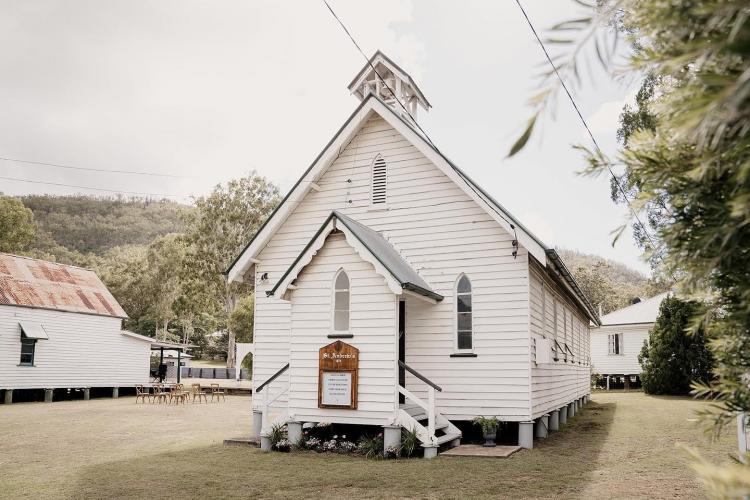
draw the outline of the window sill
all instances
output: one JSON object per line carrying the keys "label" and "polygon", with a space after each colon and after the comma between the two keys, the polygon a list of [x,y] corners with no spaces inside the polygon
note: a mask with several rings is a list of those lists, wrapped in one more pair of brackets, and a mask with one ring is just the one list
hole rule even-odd
{"label": "window sill", "polygon": [[19,364],[16,366],[21,367],[33,367],[37,366],[35,364],[31,364],[23,363],[24,364]]}
{"label": "window sill", "polygon": [[450,354],[449,357],[454,358],[475,358],[479,356],[476,353],[472,352],[457,352]]}
{"label": "window sill", "polygon": [[377,211],[388,211],[389,207],[386,205],[381,205],[377,206],[373,205],[370,205],[367,210],[368,212]]}
{"label": "window sill", "polygon": [[328,333],[327,338],[332,339],[348,339],[353,338],[354,335],[350,333],[337,333],[335,334],[329,334]]}

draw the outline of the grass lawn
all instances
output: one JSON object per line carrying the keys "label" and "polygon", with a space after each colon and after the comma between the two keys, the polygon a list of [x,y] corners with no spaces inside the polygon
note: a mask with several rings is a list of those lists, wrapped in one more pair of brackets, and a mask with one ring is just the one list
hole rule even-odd
{"label": "grass lawn", "polygon": [[227,403],[178,407],[135,405],[132,398],[0,406],[2,433],[0,440],[0,498],[67,498],[356,498],[360,497],[459,498],[506,497],[561,498],[692,498],[704,496],[677,444],[692,445],[713,461],[724,462],[736,447],[731,429],[719,442],[708,443],[699,428],[687,420],[702,403],[683,398],[656,398],[637,393],[594,393],[594,401],[551,438],[536,442],[534,451],[521,451],[509,459],[449,458],[375,461],[349,456],[308,453],[265,453],[248,447],[223,447],[221,440],[249,433],[250,419],[249,397],[229,397]]}

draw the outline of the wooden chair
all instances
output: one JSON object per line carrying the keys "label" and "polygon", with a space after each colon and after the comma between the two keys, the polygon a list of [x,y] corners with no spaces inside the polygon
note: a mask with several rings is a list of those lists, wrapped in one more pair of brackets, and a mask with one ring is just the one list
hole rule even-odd
{"label": "wooden chair", "polygon": [[213,403],[214,397],[218,398],[217,399],[217,402],[220,398],[225,401],[225,391],[220,389],[220,387],[218,383],[212,383],[210,385],[211,399]]}
{"label": "wooden chair", "polygon": [[174,402],[176,404],[185,403],[188,397],[188,393],[184,389],[184,385],[180,383],[172,386],[172,390],[169,394],[169,401],[170,403]]}
{"label": "wooden chair", "polygon": [[191,385],[192,399],[193,404],[197,396],[199,403],[200,403],[202,397],[207,404],[207,397],[206,392],[202,391],[201,387],[199,383],[195,383]]}
{"label": "wooden chair", "polygon": [[135,385],[136,393],[136,405],[139,399],[143,399],[142,400],[145,405],[147,397],[151,403],[152,401],[153,395],[150,393],[148,388],[141,385]]}
{"label": "wooden chair", "polygon": [[155,384],[151,387],[153,387],[153,391],[152,395],[153,401],[158,401],[160,405],[163,402],[167,403],[168,394],[165,389],[163,384]]}

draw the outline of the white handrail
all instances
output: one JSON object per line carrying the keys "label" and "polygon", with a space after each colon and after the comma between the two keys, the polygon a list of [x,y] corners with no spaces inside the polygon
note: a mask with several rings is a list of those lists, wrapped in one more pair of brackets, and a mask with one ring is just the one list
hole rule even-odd
{"label": "white handrail", "polygon": [[428,402],[426,403],[411,392],[402,386],[398,385],[398,392],[402,394],[407,398],[419,406],[426,411],[428,422],[427,431],[429,439],[435,444],[437,440],[435,433],[436,421],[435,390],[432,386],[428,385]]}

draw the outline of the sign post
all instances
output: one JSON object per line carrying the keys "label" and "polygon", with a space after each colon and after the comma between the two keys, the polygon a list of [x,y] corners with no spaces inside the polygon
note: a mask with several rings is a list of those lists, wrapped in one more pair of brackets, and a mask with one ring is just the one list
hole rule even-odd
{"label": "sign post", "polygon": [[337,341],[323,347],[319,351],[318,408],[357,409],[357,403],[359,349],[341,341]]}

